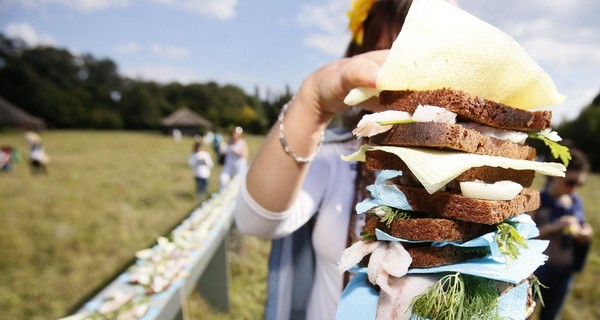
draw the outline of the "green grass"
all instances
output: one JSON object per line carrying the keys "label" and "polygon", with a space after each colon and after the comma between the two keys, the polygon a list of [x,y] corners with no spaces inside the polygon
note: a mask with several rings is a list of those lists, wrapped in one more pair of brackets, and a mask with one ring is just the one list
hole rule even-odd
{"label": "green grass", "polygon": [[[175,143],[170,136],[148,133],[85,131],[52,131],[43,133],[44,143],[51,159],[48,176],[31,176],[26,161],[21,161],[11,173],[0,172],[0,213],[2,221],[0,265],[0,319],[54,319],[65,315],[101,286],[133,261],[134,253],[153,244],[157,237],[168,232],[183,219],[199,203],[194,197],[194,183],[186,161],[192,145],[192,138],[186,138],[180,143]],[[270,242],[252,237],[241,237],[239,241],[231,241],[229,256],[231,276],[230,312],[225,313],[211,308],[196,292],[187,299],[186,309],[190,319],[261,319],[263,313],[266,290],[267,256]],[[585,271],[577,277],[576,285],[567,305],[563,319],[600,319],[600,307],[596,306],[600,293],[600,249],[600,175],[594,174],[580,192],[585,201],[587,216],[596,232],[591,254]],[[27,149],[22,134],[0,133],[0,145],[10,144],[18,147],[23,152]],[[257,151],[261,138],[249,136],[251,155]],[[217,191],[218,167],[210,180],[209,191]]]}
{"label": "green grass", "polygon": [[[194,196],[194,184],[191,171],[187,164],[187,158],[192,146],[191,137],[176,144],[171,137],[150,133],[71,131],[43,132],[44,145],[51,159],[48,176],[32,176],[26,161],[21,161],[12,172],[0,172],[0,212],[2,220],[0,267],[0,319],[51,319],[63,316],[89,295],[132,261],[134,253],[153,244],[157,237],[168,232],[183,219],[198,203]],[[238,286],[236,270],[245,257],[260,253],[264,256],[270,247],[267,241],[249,238],[243,244],[256,245],[250,253],[232,253],[232,288]],[[24,160],[26,156],[26,144],[21,134],[1,134],[0,145],[10,144],[19,148]],[[265,264],[259,260],[251,273],[259,287],[264,287]],[[213,171],[208,191],[215,192],[218,188],[218,175],[220,168]],[[248,136],[251,152],[257,150],[261,138]],[[233,293],[234,299],[241,294]]]}

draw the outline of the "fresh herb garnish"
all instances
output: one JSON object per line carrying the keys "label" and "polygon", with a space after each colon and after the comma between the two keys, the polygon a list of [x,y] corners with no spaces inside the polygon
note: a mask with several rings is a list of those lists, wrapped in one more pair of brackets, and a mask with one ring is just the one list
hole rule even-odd
{"label": "fresh herb garnish", "polygon": [[542,131],[534,132],[529,132],[528,135],[529,138],[541,140],[545,145],[549,147],[552,155],[556,159],[560,159],[566,167],[571,159],[571,155],[567,147],[558,143],[561,139],[556,132],[547,129]]}
{"label": "fresh herb garnish", "polygon": [[541,294],[540,287],[547,288],[549,288],[548,287],[541,283],[537,277],[533,274],[532,273],[528,279],[529,285],[532,291],[532,298],[535,300],[539,300],[539,301],[543,307],[544,306],[544,302]]}
{"label": "fresh herb garnish", "polygon": [[528,246],[525,238],[518,234],[516,228],[509,223],[504,222],[497,225],[498,230],[496,234],[495,239],[498,245],[500,251],[505,257],[509,265],[519,256],[520,252],[520,248],[528,248]]}
{"label": "fresh herb garnish", "polygon": [[417,122],[415,120],[411,119],[406,119],[402,120],[396,120],[380,121],[377,123],[383,126],[387,125],[404,124]]}
{"label": "fresh herb garnish", "polygon": [[451,319],[499,319],[501,318],[496,311],[499,293],[496,289],[494,280],[456,273],[444,276],[439,280],[423,294],[415,297],[411,305],[412,314],[411,319],[417,320],[432,319],[442,320]]}
{"label": "fresh herb garnish", "polygon": [[386,224],[387,227],[389,228],[394,220],[401,220],[410,218],[410,214],[406,211],[401,210],[387,206],[379,206],[368,210],[367,214],[368,213],[375,214],[380,217],[380,221]]}
{"label": "fresh herb garnish", "polygon": [[363,231],[361,231],[360,235],[362,240],[364,241],[369,240],[375,240],[376,238],[376,236],[367,232]]}

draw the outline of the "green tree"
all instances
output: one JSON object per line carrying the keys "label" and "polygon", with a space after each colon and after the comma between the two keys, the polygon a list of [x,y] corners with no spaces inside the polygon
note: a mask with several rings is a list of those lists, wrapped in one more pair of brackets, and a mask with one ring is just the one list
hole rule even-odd
{"label": "green tree", "polygon": [[600,170],[600,139],[597,138],[600,137],[600,92],[593,100],[591,104],[584,108],[578,117],[574,120],[561,123],[557,128],[557,130],[563,139],[568,139],[572,141],[573,145],[582,150],[587,154],[594,170]]}

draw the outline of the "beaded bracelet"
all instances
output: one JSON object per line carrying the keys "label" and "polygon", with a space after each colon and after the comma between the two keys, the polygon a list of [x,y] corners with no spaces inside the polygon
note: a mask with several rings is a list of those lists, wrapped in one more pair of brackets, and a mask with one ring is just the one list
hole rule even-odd
{"label": "beaded bracelet", "polygon": [[284,129],[284,118],[289,106],[294,99],[285,104],[282,108],[280,113],[278,117],[279,127],[279,138],[284,151],[298,164],[305,164],[311,162],[315,156],[318,152],[323,143],[324,139],[324,130],[321,134],[320,139],[317,145],[315,152],[311,155],[307,157],[303,157],[299,156],[293,152],[291,148],[287,142],[285,138]]}

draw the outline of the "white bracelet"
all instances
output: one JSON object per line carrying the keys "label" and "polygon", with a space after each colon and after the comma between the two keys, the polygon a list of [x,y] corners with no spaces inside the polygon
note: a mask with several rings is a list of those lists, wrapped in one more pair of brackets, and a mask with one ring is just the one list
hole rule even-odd
{"label": "white bracelet", "polygon": [[311,155],[307,157],[302,157],[295,154],[287,142],[285,138],[284,129],[284,118],[289,106],[294,99],[291,100],[291,101],[285,104],[282,108],[280,113],[278,117],[279,127],[279,138],[284,151],[298,164],[305,164],[311,162],[315,156],[318,152],[324,140],[324,130],[321,134],[320,139],[317,145],[315,152]]}

